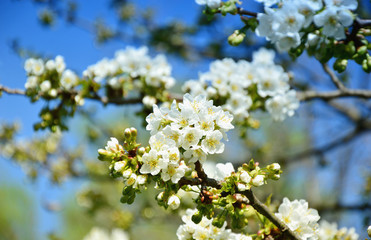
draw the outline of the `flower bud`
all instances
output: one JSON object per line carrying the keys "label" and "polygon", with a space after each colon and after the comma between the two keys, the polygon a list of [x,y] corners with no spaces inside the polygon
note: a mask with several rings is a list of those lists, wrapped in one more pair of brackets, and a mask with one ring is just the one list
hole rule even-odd
{"label": "flower bud", "polygon": [[249,189],[249,188],[246,184],[238,183],[237,182],[237,186],[238,190],[242,192],[243,191],[245,191]]}
{"label": "flower bud", "polygon": [[237,46],[241,44],[243,41],[246,35],[245,34],[245,33],[238,31],[240,30],[235,30],[233,34],[231,34],[228,38],[228,43],[233,46]]}
{"label": "flower bud", "polygon": [[240,180],[244,182],[245,183],[249,183],[251,180],[251,178],[249,174],[245,171],[241,171],[240,176]]}
{"label": "flower bud", "polygon": [[274,163],[270,166],[272,166],[272,169],[277,171],[281,169],[281,168],[280,164],[276,163]]}
{"label": "flower bud", "polygon": [[98,157],[99,160],[104,161],[112,160],[113,155],[112,152],[108,151],[104,149],[99,149],[98,152],[99,156]]}
{"label": "flower bud", "polygon": [[135,139],[136,139],[137,135],[137,129],[133,127],[130,128],[132,138]]}
{"label": "flower bud", "polygon": [[49,95],[50,96],[54,98],[58,95],[58,91],[55,89],[50,89],[48,93]]}
{"label": "flower bud", "polygon": [[143,155],[146,151],[144,147],[140,147],[138,150],[138,154],[139,156],[143,156]]}
{"label": "flower bud", "polygon": [[264,183],[264,176],[262,175],[258,175],[252,180],[252,184],[257,187],[263,185]]}
{"label": "flower bud", "polygon": [[180,205],[180,200],[178,196],[174,194],[175,195],[170,196],[167,203],[169,207],[173,210],[177,209]]}
{"label": "flower bud", "polygon": [[120,172],[123,171],[126,165],[126,161],[118,161],[120,162],[116,162],[114,165],[114,169],[116,172]]}
{"label": "flower bud", "polygon": [[125,179],[130,177],[131,173],[132,175],[132,170],[131,169],[127,169],[129,170],[125,170],[123,173],[123,176]]}
{"label": "flower bud", "polygon": [[162,201],[163,200],[164,192],[160,192],[157,196],[156,199],[160,201]]}
{"label": "flower bud", "polygon": [[127,141],[131,139],[131,130],[128,128],[127,127],[124,131],[124,136]]}
{"label": "flower bud", "polygon": [[371,225],[370,225],[367,230],[368,236],[371,237]]}
{"label": "flower bud", "polygon": [[280,178],[280,174],[276,174],[272,176],[271,179],[274,180],[279,180]]}

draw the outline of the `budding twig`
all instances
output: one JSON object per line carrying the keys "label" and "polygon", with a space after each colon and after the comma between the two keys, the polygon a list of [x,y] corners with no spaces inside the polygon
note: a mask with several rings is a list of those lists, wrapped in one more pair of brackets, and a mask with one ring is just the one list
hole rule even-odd
{"label": "budding twig", "polygon": [[[272,222],[276,226],[280,229],[283,235],[284,239],[300,240],[300,237],[286,226],[286,224],[284,223],[271,212],[268,207],[261,202],[259,200],[253,193],[251,190],[248,190],[240,193],[244,194],[249,200],[249,204],[258,212],[264,216]],[[178,183],[182,186],[186,184],[193,185],[198,185],[207,186],[219,189],[223,186],[216,180],[208,177],[204,171],[199,161],[195,162],[195,169],[199,178],[187,179],[183,177]]]}

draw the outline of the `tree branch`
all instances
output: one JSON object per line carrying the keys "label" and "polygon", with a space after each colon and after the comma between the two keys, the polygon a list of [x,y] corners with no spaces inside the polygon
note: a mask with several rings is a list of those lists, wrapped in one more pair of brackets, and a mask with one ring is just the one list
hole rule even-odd
{"label": "tree branch", "polygon": [[258,14],[259,13],[248,11],[249,10],[244,10],[244,9],[239,7],[238,9],[237,7],[237,13],[240,15],[244,15],[251,16],[256,18]]}
{"label": "tree branch", "polygon": [[[280,219],[275,216],[275,214],[270,211],[268,207],[261,202],[256,197],[250,189],[246,191],[240,193],[245,195],[248,199],[251,206],[258,212],[270,220],[273,224],[279,228],[283,235],[284,239],[300,240],[296,233],[290,230]],[[200,162],[198,160],[195,164],[195,169],[197,173],[198,177],[191,179],[187,179],[183,177],[179,182],[180,186],[183,186],[187,184],[192,185],[198,185],[207,186],[219,189],[223,186],[216,180],[208,177],[204,171]]]}
{"label": "tree branch", "polygon": [[287,227],[279,218],[274,215],[276,214],[271,213],[268,207],[259,201],[250,189],[242,193],[248,198],[250,203],[249,203],[254,209],[267,218],[275,225],[280,229],[283,235],[283,239],[289,239],[300,240],[300,237],[294,232]]}
{"label": "tree branch", "polygon": [[332,70],[327,64],[328,63],[323,63],[322,66],[324,70],[330,77],[332,81],[338,89],[342,91],[346,91],[347,90],[346,88],[336,75]]}
{"label": "tree branch", "polygon": [[2,85],[0,85],[0,92],[4,92],[8,94],[21,95],[25,95],[25,91],[20,89],[11,89],[6,87]]}
{"label": "tree branch", "polygon": [[360,211],[371,210],[371,204],[369,203],[360,204],[346,205],[341,204],[337,203],[337,204],[329,206],[317,206],[316,209],[320,212],[326,212],[343,211]]}
{"label": "tree branch", "polygon": [[340,89],[332,91],[322,92],[312,91],[312,90],[297,92],[297,96],[300,101],[307,101],[317,99],[319,99],[327,101],[337,98],[348,97],[354,97],[367,99],[371,98],[371,90],[353,89],[346,88],[342,90],[340,90]]}
{"label": "tree branch", "polygon": [[324,70],[329,76],[331,80],[337,88],[337,90],[330,91],[324,92],[319,92],[310,90],[306,91],[298,92],[297,95],[300,101],[306,101],[316,99],[321,99],[327,101],[335,98],[348,97],[353,97],[364,98],[366,99],[371,98],[371,90],[357,89],[350,89],[345,86],[339,79],[329,66],[325,63],[322,66]]}

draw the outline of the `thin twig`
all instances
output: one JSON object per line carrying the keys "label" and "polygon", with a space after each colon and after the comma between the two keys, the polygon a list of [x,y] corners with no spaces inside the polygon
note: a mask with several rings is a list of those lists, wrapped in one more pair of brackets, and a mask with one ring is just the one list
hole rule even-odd
{"label": "thin twig", "polygon": [[10,94],[20,95],[24,95],[26,94],[24,90],[18,89],[11,89],[2,85],[0,85],[0,92],[4,92]]}
{"label": "thin twig", "polygon": [[242,9],[244,8],[237,8],[237,13],[240,15],[244,15],[251,16],[256,18],[258,14],[259,13],[249,11],[247,10]]}
{"label": "thin twig", "polygon": [[247,190],[242,193],[249,199],[249,204],[258,212],[267,218],[275,225],[280,229],[283,235],[283,239],[289,239],[300,240],[300,237],[294,232],[288,228],[286,224],[282,222],[279,218],[272,213],[271,212],[267,206],[261,202],[256,197],[251,190]]}
{"label": "thin twig", "polygon": [[336,149],[336,148],[345,144],[351,142],[365,133],[365,131],[362,131],[357,128],[351,132],[344,136],[324,145],[320,147],[306,150],[302,152],[296,154],[285,159],[286,164],[287,163],[300,161],[312,156],[320,156],[329,151]]}
{"label": "thin twig", "polygon": [[[260,202],[250,189],[246,191],[240,193],[243,194],[249,199],[249,204],[258,212],[264,216],[271,221],[274,225],[278,227],[282,233],[283,239],[287,239],[300,240],[297,234],[288,228],[288,226],[284,223],[270,211],[268,207],[261,202]],[[197,185],[208,186],[219,189],[223,186],[216,180],[208,177],[204,171],[199,161],[195,162],[195,169],[197,173],[197,178],[190,179],[182,178],[178,183],[182,186],[186,184],[193,185]]]}
{"label": "thin twig", "polygon": [[330,77],[332,81],[338,89],[342,91],[346,90],[346,88],[336,75],[332,70],[327,64],[328,63],[323,63],[322,66],[324,70]]}
{"label": "thin twig", "polygon": [[367,99],[371,98],[371,90],[356,89],[352,89],[346,88],[342,90],[336,90],[323,92],[319,92],[311,90],[305,91],[299,91],[297,92],[297,96],[300,101],[307,101],[317,99],[319,99],[327,101],[337,98],[350,97],[354,97]]}
{"label": "thin twig", "polygon": [[320,212],[327,212],[344,211],[360,211],[371,210],[371,204],[369,203],[349,205],[339,204],[339,203],[334,205],[328,206],[316,206],[315,209],[316,209]]}

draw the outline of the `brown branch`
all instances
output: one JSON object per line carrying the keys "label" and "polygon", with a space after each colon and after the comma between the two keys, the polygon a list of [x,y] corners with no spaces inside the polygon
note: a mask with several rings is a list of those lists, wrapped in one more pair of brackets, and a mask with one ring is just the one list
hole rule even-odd
{"label": "brown branch", "polygon": [[6,87],[2,85],[0,85],[0,92],[4,92],[8,94],[21,95],[25,95],[25,91],[20,89],[11,89]]}
{"label": "brown branch", "polygon": [[346,92],[346,88],[336,75],[329,66],[325,63],[323,63],[322,66],[324,70],[330,77],[332,81],[339,90],[343,91],[345,90]]}
{"label": "brown branch", "polygon": [[353,89],[346,88],[343,90],[338,90],[323,92],[312,91],[312,90],[297,92],[298,99],[301,101],[307,101],[317,99],[319,99],[327,101],[337,98],[350,97],[354,97],[367,99],[371,98],[371,90]]}
{"label": "brown branch", "polygon": [[287,227],[286,224],[281,221],[278,217],[271,213],[271,212],[267,206],[261,202],[256,197],[251,190],[247,190],[242,193],[249,199],[249,204],[258,212],[264,216],[280,229],[283,235],[283,239],[289,239],[300,240],[300,237],[294,232]]}
{"label": "brown branch", "polygon": [[[142,103],[142,99],[141,97],[133,98],[110,98],[106,96],[100,96],[96,93],[92,95],[84,97],[86,99],[88,99],[98,101],[105,105],[110,104],[120,105],[135,104]],[[11,94],[22,95],[26,96],[26,91],[19,89],[11,89],[4,86],[0,85],[0,92],[4,92],[8,94]],[[169,101],[174,99],[178,101],[182,101],[183,98],[184,97],[178,94],[172,94],[167,97]],[[76,91],[70,91],[70,93],[73,97],[79,93]],[[61,92],[58,93],[61,94]]]}
{"label": "brown branch", "polygon": [[359,204],[349,205],[345,205],[337,203],[337,204],[329,206],[318,206],[314,208],[321,212],[327,212],[344,211],[360,211],[371,210],[371,204],[369,203]]}
{"label": "brown branch", "polygon": [[[296,236],[298,235],[292,231],[277,217],[270,211],[268,207],[261,202],[256,197],[251,190],[248,190],[240,193],[244,194],[247,197],[251,206],[258,212],[264,216],[272,222],[276,226],[280,229],[283,235],[284,239],[300,240],[300,237]],[[196,185],[209,186],[214,188],[221,189],[221,183],[220,183],[214,179],[208,177],[204,171],[200,162],[198,160],[195,164],[195,169],[197,173],[197,178],[190,179],[182,178],[179,182],[180,186],[184,186],[185,184]]]}
{"label": "brown branch", "polygon": [[256,18],[258,14],[259,13],[248,11],[249,10],[244,10],[244,9],[239,7],[238,9],[237,7],[237,13],[240,15],[244,15],[251,16]]}
{"label": "brown branch", "polygon": [[[107,96],[102,97],[96,94],[92,96],[84,97],[87,99],[95,100],[100,102],[104,104],[104,105],[111,104],[122,105],[129,104],[133,104],[142,103],[142,98],[132,98],[128,99],[122,98],[111,98],[105,97]],[[26,92],[24,90],[18,89],[11,89],[4,86],[0,85],[0,92],[4,92],[8,94],[22,95],[26,96]],[[75,95],[78,93],[76,92],[71,92],[71,95]]]}
{"label": "brown branch", "polygon": [[306,101],[316,99],[321,99],[327,101],[337,98],[348,97],[353,97],[364,98],[366,99],[371,98],[371,90],[359,89],[350,89],[345,86],[336,75],[329,66],[325,63],[326,64],[322,64],[322,66],[324,70],[329,76],[331,80],[337,88],[337,90],[323,92],[319,92],[311,90],[297,92],[298,99],[301,101]]}
{"label": "brown branch", "polygon": [[285,162],[288,163],[293,162],[297,162],[306,158],[313,156],[321,156],[325,153],[335,149],[340,146],[342,145],[350,142],[361,136],[364,132],[357,129],[355,129],[355,130],[344,136],[324,145],[320,147],[306,150],[302,152],[296,154],[292,156],[285,159]]}

